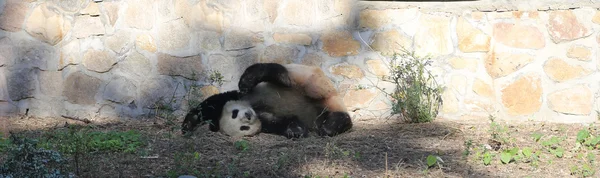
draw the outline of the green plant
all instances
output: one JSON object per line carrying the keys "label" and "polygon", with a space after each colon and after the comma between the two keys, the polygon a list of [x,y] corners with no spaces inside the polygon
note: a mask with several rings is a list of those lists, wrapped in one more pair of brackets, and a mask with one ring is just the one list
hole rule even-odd
{"label": "green plant", "polygon": [[484,165],[490,165],[492,160],[495,155],[487,151],[485,152],[484,153],[482,158]]}
{"label": "green plant", "polygon": [[473,143],[471,139],[464,141],[465,150],[463,152],[463,156],[467,156],[471,154],[471,149],[473,145]]}
{"label": "green plant", "polygon": [[215,70],[211,70],[208,72],[210,72],[209,76],[209,80],[212,85],[215,85],[222,86],[224,82],[225,82],[224,77],[219,71]]}
{"label": "green plant", "polygon": [[420,123],[432,121],[437,115],[442,102],[441,96],[442,88],[437,82],[427,67],[431,65],[432,61],[428,58],[417,57],[414,51],[410,51],[403,49],[401,53],[394,55],[390,63],[391,69],[390,75],[382,79],[384,80],[393,83],[396,87],[394,92],[390,94],[384,91],[389,96],[393,99],[392,106],[392,114],[400,114],[406,120],[412,123]]}
{"label": "green plant", "polygon": [[0,152],[4,152],[9,147],[12,145],[10,139],[6,138],[4,138],[0,136]]}
{"label": "green plant", "polygon": [[495,116],[489,114],[488,119],[491,121],[489,130],[491,133],[492,139],[496,141],[498,141],[502,144],[509,144],[515,138],[511,138],[507,127],[500,124],[495,121]]}
{"label": "green plant", "polygon": [[437,156],[432,155],[428,155],[426,159],[426,160],[428,167],[430,167],[434,166],[437,162]]}
{"label": "green plant", "polygon": [[201,159],[201,155],[197,152],[192,152],[194,153],[175,153],[174,158],[174,163],[173,168],[167,171],[167,177],[177,177],[180,175],[188,174],[189,175],[195,175],[197,176],[201,174],[198,170],[194,168],[194,165],[197,165]]}
{"label": "green plant", "polygon": [[12,140],[15,145],[8,148],[8,157],[0,168],[0,177],[71,177],[64,167],[66,160],[59,152],[42,148],[38,148],[38,140],[27,138],[18,138],[14,135]]}
{"label": "green plant", "polygon": [[200,86],[193,84],[194,85],[190,85],[187,89],[186,99],[187,99],[188,108],[193,108],[198,106],[202,102],[203,94]]}
{"label": "green plant", "polygon": [[536,132],[532,134],[532,137],[536,143],[537,142],[542,138],[540,137],[544,136],[540,133],[539,133]]}
{"label": "green plant", "polygon": [[239,140],[234,143],[234,147],[239,150],[243,152],[248,151],[249,149],[249,142],[246,140],[241,139],[243,140]]}

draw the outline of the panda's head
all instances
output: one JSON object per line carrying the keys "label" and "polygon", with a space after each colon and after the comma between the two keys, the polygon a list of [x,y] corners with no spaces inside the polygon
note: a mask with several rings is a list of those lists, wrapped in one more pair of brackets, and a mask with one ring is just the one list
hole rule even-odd
{"label": "panda's head", "polygon": [[261,123],[257,116],[255,112],[247,101],[233,100],[226,103],[223,109],[219,123],[221,129],[220,130],[227,135],[235,137],[240,136],[251,136],[256,134],[260,132],[261,128]]}

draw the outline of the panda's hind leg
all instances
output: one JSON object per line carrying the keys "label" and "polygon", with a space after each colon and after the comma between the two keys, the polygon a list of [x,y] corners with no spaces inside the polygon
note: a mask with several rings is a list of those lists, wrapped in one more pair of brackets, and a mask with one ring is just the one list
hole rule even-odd
{"label": "panda's hind leg", "polygon": [[270,133],[285,136],[289,139],[295,138],[308,137],[309,132],[308,131],[308,127],[303,123],[299,120],[297,116],[290,115],[288,116],[276,116],[271,113],[267,112],[261,112],[258,116],[262,124],[261,128],[261,132],[266,133]]}
{"label": "panda's hind leg", "polygon": [[320,136],[328,136],[332,137],[345,132],[352,128],[353,125],[350,117],[348,113],[346,112],[326,112],[322,117],[317,120],[318,126],[317,134]]}
{"label": "panda's hind leg", "polygon": [[287,70],[283,65],[275,63],[258,63],[252,65],[247,68],[241,76],[238,86],[239,90],[241,94],[246,94],[250,92],[256,85],[262,82],[267,82],[276,84],[287,87],[291,87],[292,83],[289,74]]}

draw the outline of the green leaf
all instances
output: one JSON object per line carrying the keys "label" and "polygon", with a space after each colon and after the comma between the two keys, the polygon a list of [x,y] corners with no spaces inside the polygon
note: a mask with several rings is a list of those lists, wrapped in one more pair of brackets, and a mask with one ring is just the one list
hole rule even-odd
{"label": "green leaf", "polygon": [[507,164],[511,161],[512,156],[510,152],[502,152],[500,156],[500,158],[502,162],[502,163]]}
{"label": "green leaf", "polygon": [[486,152],[485,154],[484,152],[483,159],[484,165],[488,165],[490,164],[492,159],[492,155],[488,152]]}
{"label": "green leaf", "polygon": [[577,135],[576,141],[579,143],[583,143],[585,140],[586,139],[590,136],[589,131],[587,129],[583,129],[579,131]]}
{"label": "green leaf", "polygon": [[532,136],[534,140],[534,141],[538,142],[541,138],[543,135],[540,133],[536,133],[538,132],[534,133],[533,132]]}
{"label": "green leaf", "polygon": [[532,149],[528,147],[526,147],[522,149],[522,154],[523,152],[524,156],[528,158],[531,157],[532,153]]}
{"label": "green leaf", "polygon": [[563,157],[565,149],[564,151],[564,148],[560,147],[559,148],[552,150],[551,148],[550,152],[556,156],[556,157],[561,158]]}
{"label": "green leaf", "polygon": [[437,160],[436,156],[430,155],[428,155],[427,159],[426,157],[427,164],[429,167],[433,166],[436,162],[437,164]]}

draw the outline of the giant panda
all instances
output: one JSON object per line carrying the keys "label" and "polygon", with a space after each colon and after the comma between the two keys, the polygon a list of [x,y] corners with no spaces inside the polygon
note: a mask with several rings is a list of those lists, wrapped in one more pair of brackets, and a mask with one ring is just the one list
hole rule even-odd
{"label": "giant panda", "polygon": [[258,63],[250,66],[243,73],[238,84],[239,89],[211,96],[187,114],[182,126],[182,134],[195,130],[197,125],[206,121],[210,121],[210,130],[215,132],[230,126],[219,123],[229,116],[219,114],[225,104],[231,101],[247,101],[255,112],[261,124],[260,132],[277,134],[292,138],[307,137],[310,131],[320,136],[334,136],[347,131],[352,128],[352,122],[343,102],[333,84],[320,68],[316,67],[297,64]]}

